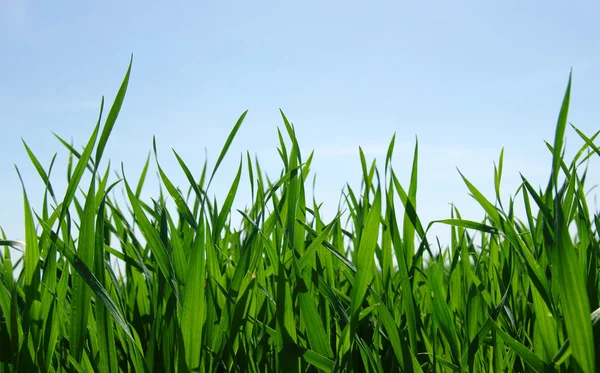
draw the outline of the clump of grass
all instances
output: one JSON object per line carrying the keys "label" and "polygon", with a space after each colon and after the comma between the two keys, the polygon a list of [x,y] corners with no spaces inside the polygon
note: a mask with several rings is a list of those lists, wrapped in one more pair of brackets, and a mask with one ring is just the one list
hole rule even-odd
{"label": "clump of grass", "polygon": [[[360,152],[363,175],[361,191],[346,187],[344,212],[324,222],[317,202],[306,199],[306,182],[313,156],[302,156],[293,127],[282,112],[284,128],[278,150],[284,167],[277,180],[269,180],[249,155],[241,165],[222,204],[207,198],[210,185],[247,113],[238,119],[213,167],[205,163],[201,175],[193,175],[178,154],[174,153],[189,182],[188,194],[182,194],[156,160],[162,185],[168,193],[148,202],[140,198],[150,160],[135,183],[125,176],[109,185],[109,169],[99,170],[100,160],[122,104],[129,80],[131,65],[103,126],[101,116],[82,152],[61,139],[75,161],[69,165],[68,184],[63,199],[56,197],[49,174],[26,145],[26,149],[46,187],[41,214],[34,214],[24,188],[25,232],[22,272],[16,276],[8,247],[23,244],[5,239],[0,271],[0,372],[60,371],[97,372],[342,372],[431,372],[470,371],[594,372],[600,357],[600,263],[599,216],[590,214],[584,191],[587,170],[579,172],[581,164],[600,152],[593,140],[574,127],[584,144],[570,163],[562,157],[570,95],[570,79],[560,113],[553,145],[548,144],[553,159],[547,188],[537,191],[524,176],[515,198],[505,205],[500,200],[503,153],[495,170],[495,199],[489,200],[461,173],[468,190],[486,212],[483,222],[465,220],[455,208],[449,219],[423,224],[417,213],[418,146],[415,150],[409,186],[402,186],[391,164],[395,141],[391,141],[382,172]],[[450,244],[438,253],[432,253],[426,234],[432,224],[447,224],[452,232]],[[251,185],[252,205],[243,211],[231,212],[244,168]],[[116,186],[125,188],[126,206],[110,196]],[[514,215],[514,203],[524,203],[526,215],[520,219]],[[243,221],[239,230],[231,225],[231,214],[241,214]],[[166,208],[167,198],[175,202],[176,213]],[[91,175],[89,185],[81,185],[85,174]],[[569,228],[576,229],[576,240],[569,235]],[[108,265],[118,260],[120,267]]]}

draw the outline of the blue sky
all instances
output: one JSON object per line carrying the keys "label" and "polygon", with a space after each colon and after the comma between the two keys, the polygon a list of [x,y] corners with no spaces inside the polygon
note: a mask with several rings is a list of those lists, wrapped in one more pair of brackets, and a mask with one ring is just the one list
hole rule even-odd
{"label": "blue sky", "polygon": [[[33,207],[39,211],[43,187],[20,142],[23,137],[46,168],[53,154],[58,153],[54,179],[61,196],[67,155],[51,132],[83,146],[95,123],[102,94],[110,105],[124,75],[131,53],[134,59],[130,85],[123,108],[104,156],[116,169],[123,161],[127,177],[136,181],[156,135],[161,164],[177,185],[187,185],[170,149],[174,147],[198,175],[207,150],[211,165],[240,113],[250,110],[212,191],[220,195],[233,179],[241,152],[255,153],[272,178],[279,172],[277,126],[282,126],[279,107],[295,125],[304,151],[316,150],[313,171],[317,173],[316,195],[330,215],[335,209],[345,182],[359,188],[360,166],[357,146],[362,146],[368,158],[382,160],[392,134],[397,133],[394,165],[403,182],[408,182],[415,136],[419,136],[420,158],[418,209],[423,221],[449,217],[450,202],[455,203],[467,219],[479,220],[484,215],[470,197],[455,167],[492,199],[493,163],[505,146],[505,181],[502,188],[507,197],[517,189],[520,171],[537,185],[545,183],[551,161],[543,140],[552,141],[555,124],[571,67],[574,73],[570,120],[588,135],[597,130],[600,117],[600,25],[597,21],[600,7],[596,1],[503,1],[357,2],[353,1],[253,2],[44,2],[0,0],[0,176],[0,225],[13,240],[23,238],[22,195],[14,164],[21,169]],[[572,152],[582,143],[571,129],[566,142]],[[145,195],[155,195],[157,182],[152,174]],[[447,228],[439,227],[434,233],[446,236]],[[235,206],[242,207],[245,202],[243,193]],[[597,156],[591,166],[597,175]],[[592,176],[588,188],[600,180]]]}

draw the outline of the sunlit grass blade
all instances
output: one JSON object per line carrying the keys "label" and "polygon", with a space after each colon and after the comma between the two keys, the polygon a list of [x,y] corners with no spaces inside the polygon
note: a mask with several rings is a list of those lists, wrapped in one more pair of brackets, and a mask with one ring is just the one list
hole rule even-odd
{"label": "sunlit grass blade", "polygon": [[360,309],[367,291],[368,286],[372,280],[374,264],[374,254],[379,234],[379,223],[381,216],[381,190],[378,188],[376,192],[371,210],[368,213],[364,229],[358,249],[358,260],[357,273],[352,287],[351,298],[351,323],[352,325],[351,332],[354,332],[357,326]]}
{"label": "sunlit grass blade", "polygon": [[40,163],[31,150],[27,145],[23,139],[22,141],[24,146],[27,152],[30,159],[37,171],[39,175],[42,179],[55,203],[56,201],[55,195],[50,181],[49,176],[41,165]]}
{"label": "sunlit grass blade", "polygon": [[150,154],[148,154],[146,161],[143,168],[139,179],[138,182],[135,193],[135,197],[139,199],[141,194],[144,183],[146,178],[149,165],[150,158]]}
{"label": "sunlit grass blade", "polygon": [[[60,216],[58,220],[59,224],[61,224],[67,213],[69,207],[75,196],[78,187],[90,159],[97,137],[100,119],[99,118],[92,134],[81,156],[78,160],[66,190],[65,195],[61,203],[62,207]],[[101,108],[100,117],[102,116],[102,110]]]}
{"label": "sunlit grass blade", "polygon": [[215,175],[231,144],[243,122],[246,116],[248,111],[246,110],[240,117],[236,123],[234,127],[230,133],[220,153],[216,163],[214,167],[209,180],[209,185]]}
{"label": "sunlit grass blade", "polygon": [[[86,265],[82,262],[73,248],[63,242],[53,230],[42,222],[43,228],[50,233],[51,240],[57,247],[60,253],[63,254],[68,261],[84,280],[101,302],[103,302],[115,320],[120,326],[129,338],[134,341],[133,336],[123,315],[106,290]],[[66,287],[68,276],[62,276],[61,279],[65,283],[59,283],[58,288],[60,292],[66,293],[67,289]],[[59,299],[64,298],[59,292]]]}
{"label": "sunlit grass blade", "polygon": [[409,211],[405,209],[403,224],[403,237],[405,249],[405,254],[407,259],[407,263],[411,263],[415,250],[415,226],[413,222],[414,220],[409,215],[413,213],[416,215],[416,210],[417,206],[416,201],[418,177],[418,139],[415,143],[412,168],[410,182],[407,197],[407,204],[411,206],[413,211]]}
{"label": "sunlit grass blade", "polygon": [[238,168],[238,171],[222,206],[218,216],[218,219],[215,226],[213,228],[213,234],[215,238],[219,233],[220,235],[221,230],[225,224],[227,218],[230,214],[231,209],[238,189],[241,176],[242,168],[242,159],[240,159],[240,164]]}
{"label": "sunlit grass blade", "polygon": [[[113,322],[110,313],[102,302],[96,303],[96,319],[98,343],[99,346],[100,366],[100,372],[118,372],[118,358],[114,342]],[[104,232],[105,198],[103,198],[98,209],[98,216],[95,229],[94,274],[100,283],[106,288],[105,267],[105,254],[104,245],[105,239]],[[112,189],[111,186],[108,190]]]}
{"label": "sunlit grass blade", "polygon": [[34,301],[38,301],[38,288],[40,281],[40,252],[32,212],[22,178],[17,168],[17,172],[21,181],[23,194],[24,206],[25,245],[24,256],[25,260],[24,265],[24,283],[25,293],[29,303],[33,304]]}
{"label": "sunlit grass blade", "polygon": [[191,211],[183,198],[177,188],[173,185],[160,166],[157,160],[157,165],[160,176],[163,183],[169,194],[173,199],[179,211],[182,215],[188,224],[194,229],[198,229],[198,225]]}
{"label": "sunlit grass blade", "polygon": [[[85,280],[80,275],[75,275],[72,280],[73,284],[71,307],[71,318],[69,338],[70,344],[70,354],[77,362],[81,362],[84,345],[84,341],[87,337],[88,316],[91,309],[91,301],[92,293],[90,288],[85,284]],[[87,194],[79,235],[78,245],[76,254],[79,261],[84,264],[89,268],[94,268],[95,230],[95,196],[96,180],[92,178]]]}
{"label": "sunlit grass blade", "polygon": [[204,308],[206,304],[205,299],[205,245],[203,224],[200,224],[197,231],[194,244],[191,250],[186,286],[184,291],[182,309],[181,328],[183,335],[183,346],[187,371],[200,371],[200,365],[202,353],[202,337],[204,316],[206,312]]}
{"label": "sunlit grass blade", "polygon": [[443,277],[443,267],[438,267],[429,272],[429,287],[431,290],[431,295],[433,306],[434,316],[439,324],[444,335],[447,339],[450,346],[450,350],[453,363],[459,367],[460,371],[463,371],[461,359],[461,353],[458,335],[455,327],[454,322],[447,304],[443,290],[442,275]]}
{"label": "sunlit grass blade", "polygon": [[441,223],[450,225],[458,227],[473,229],[486,233],[493,234],[498,234],[498,229],[489,226],[482,223],[467,220],[459,219],[445,219],[441,220],[432,221],[429,225],[436,223]]}
{"label": "sunlit grass blade", "polygon": [[329,343],[325,329],[317,308],[306,284],[303,278],[298,279],[299,283],[296,289],[300,306],[300,313],[305,323],[307,336],[312,349],[326,358],[333,359],[333,352]]}
{"label": "sunlit grass blade", "polygon": [[163,244],[158,234],[144,213],[138,199],[136,198],[129,185],[126,179],[124,183],[128,197],[134,212],[136,220],[140,226],[141,230],[149,245],[149,247],[164,277],[170,280],[171,285],[176,292],[177,290],[173,278],[174,275],[171,261]]}
{"label": "sunlit grass blade", "polygon": [[132,54],[128,68],[122,83],[116,96],[113,104],[109,112],[104,126],[96,149],[95,164],[98,165],[102,157],[106,144],[121,109],[125,96],[129,82],[130,74],[133,61],[133,56]]}
{"label": "sunlit grass blade", "polygon": [[564,219],[564,213],[560,204],[561,198],[556,197],[557,204],[555,210],[556,217],[555,230],[557,238],[556,245],[553,249],[554,264],[558,280],[558,286],[561,297],[561,302],[564,312],[564,319],[571,344],[574,358],[582,372],[595,372],[594,340],[592,334],[592,326],[588,315],[590,308],[585,283],[575,250],[571,241]]}
{"label": "sunlit grass blade", "polygon": [[569,76],[569,77],[565,94],[563,100],[558,119],[555,134],[553,149],[553,156],[551,180],[551,184],[548,185],[548,192],[551,187],[558,188],[558,177],[560,165],[562,159],[562,155],[565,131],[566,127],[569,108],[572,76],[572,71]]}

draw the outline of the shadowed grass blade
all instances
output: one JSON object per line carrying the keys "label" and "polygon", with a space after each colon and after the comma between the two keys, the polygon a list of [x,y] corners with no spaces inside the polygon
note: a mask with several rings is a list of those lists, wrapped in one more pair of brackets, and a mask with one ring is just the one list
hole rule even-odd
{"label": "shadowed grass blade", "polygon": [[[82,362],[82,357],[84,346],[88,331],[88,318],[91,307],[91,301],[92,293],[90,288],[85,284],[85,280],[79,275],[74,275],[72,279],[73,283],[72,291],[69,340],[70,344],[70,355],[78,362]],[[77,260],[84,264],[88,268],[94,268],[95,230],[94,231],[95,213],[95,186],[96,180],[92,178],[85,203],[79,235],[78,246],[76,254]]]}

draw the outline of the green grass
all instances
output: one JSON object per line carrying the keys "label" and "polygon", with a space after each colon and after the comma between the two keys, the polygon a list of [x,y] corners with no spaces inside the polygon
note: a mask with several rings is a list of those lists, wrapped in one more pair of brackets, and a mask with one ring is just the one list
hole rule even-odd
{"label": "green grass", "polygon": [[[600,359],[600,216],[589,212],[585,189],[587,161],[600,155],[595,141],[571,125],[582,141],[581,149],[570,162],[563,157],[570,95],[570,79],[559,115],[554,142],[548,145],[550,153],[548,186],[539,190],[525,178],[512,199],[500,202],[503,152],[494,171],[495,197],[488,199],[461,173],[466,189],[486,212],[484,221],[465,220],[455,208],[448,219],[425,224],[417,214],[418,146],[415,150],[409,185],[401,185],[391,163],[395,144],[392,138],[383,170],[360,153],[363,178],[360,190],[345,187],[342,210],[330,221],[324,221],[317,201],[307,199],[307,182],[313,157],[301,154],[292,123],[284,116],[279,148],[283,168],[277,180],[267,179],[258,162],[245,155],[221,204],[209,197],[211,183],[247,113],[243,113],[229,135],[214,166],[205,163],[201,175],[193,175],[183,159],[174,153],[190,184],[181,189],[174,185],[154,154],[164,194],[145,202],[140,197],[150,162],[149,158],[138,181],[125,176],[120,180],[109,182],[110,167],[99,169],[103,152],[120,110],[129,82],[130,67],[105,121],[101,115],[87,144],[79,151],[59,137],[71,155],[65,196],[59,199],[50,179],[51,167],[46,171],[26,144],[26,150],[46,187],[42,207],[33,210],[23,187],[26,243],[3,239],[0,272],[0,372],[118,372],[511,372],[594,372]],[[432,224],[447,224],[452,240],[439,251],[425,237]],[[231,211],[242,178],[248,178],[253,202],[245,211]],[[125,190],[126,202],[115,200],[113,187]],[[12,259],[10,247],[23,247],[22,257]],[[525,216],[517,217],[514,213],[516,204],[524,204]],[[241,227],[232,226],[232,216],[242,216]],[[22,264],[23,270],[16,275],[15,266]],[[167,209],[168,200],[177,208]]]}

